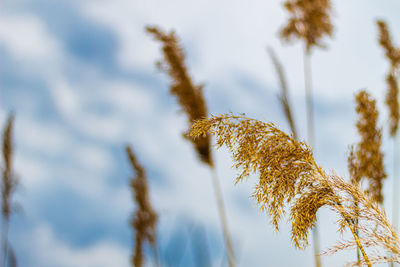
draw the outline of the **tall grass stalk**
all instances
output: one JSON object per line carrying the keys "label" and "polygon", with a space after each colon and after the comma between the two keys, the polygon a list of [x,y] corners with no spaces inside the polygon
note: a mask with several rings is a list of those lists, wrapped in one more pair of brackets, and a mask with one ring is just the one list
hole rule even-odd
{"label": "tall grass stalk", "polygon": [[[399,217],[399,197],[398,193],[400,184],[399,183],[399,150],[399,140],[397,131],[395,135],[393,138],[393,182],[392,211],[392,222],[394,230],[398,233],[399,231],[398,223]],[[390,261],[390,266],[393,267],[395,263],[391,262]]]}
{"label": "tall grass stalk", "polygon": [[[146,31],[154,37],[158,41],[162,43],[162,49],[164,57],[163,61],[157,63],[158,67],[169,75],[171,79],[170,92],[172,95],[176,96],[179,104],[188,117],[189,127],[197,120],[207,116],[207,108],[203,93],[203,85],[195,85],[190,75],[185,63],[185,54],[174,31],[167,33],[156,27],[147,26]],[[211,143],[209,135],[205,135],[200,138],[195,139],[191,138],[187,138],[192,144],[199,157],[200,161],[208,165],[212,174],[213,185],[216,201],[226,246],[227,253],[230,267],[234,267],[235,263],[234,254],[232,246],[231,237],[228,229],[227,218],[222,198],[222,193],[216,173],[211,150]],[[184,136],[187,137],[186,133]]]}
{"label": "tall grass stalk", "polygon": [[227,216],[226,214],[225,207],[223,200],[222,192],[221,188],[216,169],[213,165],[211,168],[210,166],[213,185],[214,192],[217,204],[218,211],[220,218],[221,225],[223,229],[226,246],[227,254],[228,256],[229,266],[235,266],[235,261],[232,243],[231,239],[231,235],[229,231]]}
{"label": "tall grass stalk", "polygon": [[[315,141],[314,118],[313,96],[312,87],[311,59],[310,51],[305,47],[304,48],[303,58],[304,68],[305,95],[306,108],[307,134],[307,139],[310,146],[314,149]],[[315,260],[315,265],[318,267],[322,267],[320,255],[319,232],[318,226],[317,222],[312,230],[313,241]]]}

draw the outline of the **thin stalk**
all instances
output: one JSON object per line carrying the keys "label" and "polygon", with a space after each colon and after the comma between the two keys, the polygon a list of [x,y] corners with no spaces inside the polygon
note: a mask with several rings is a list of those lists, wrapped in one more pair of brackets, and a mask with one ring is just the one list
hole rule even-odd
{"label": "thin stalk", "polygon": [[[304,47],[304,61],[303,59],[304,67],[304,76],[306,96],[306,104],[307,124],[307,128],[308,144],[314,149],[315,134],[314,136],[314,117],[312,95],[312,87],[311,64],[311,60],[310,53]],[[314,246],[315,264],[316,267],[322,267],[320,256],[319,235],[318,227],[317,223],[312,230],[313,244]]]}
{"label": "thin stalk", "polygon": [[[372,267],[371,263],[362,245],[357,232],[358,232],[358,227],[356,228],[353,224],[353,223],[348,217],[345,213],[344,210],[342,203],[339,200],[338,196],[336,194],[334,195],[335,199],[335,205],[336,203],[337,210],[340,214],[345,220],[347,224],[347,225],[352,233],[355,240],[357,244],[358,249],[360,250],[363,256],[364,260],[368,267]],[[318,171],[318,172],[320,176],[324,176],[323,172]],[[318,170],[318,167],[314,162],[314,167]]]}
{"label": "thin stalk", "polygon": [[2,236],[3,252],[3,258],[4,262],[3,266],[5,267],[7,266],[8,246],[8,219],[3,217],[3,232]]}
{"label": "thin stalk", "polygon": [[222,192],[219,181],[216,171],[215,167],[210,167],[212,176],[213,186],[218,208],[221,224],[223,230],[226,246],[229,263],[229,267],[235,267],[235,262],[232,244],[231,238],[228,226],[227,218],[225,209],[222,196]]}
{"label": "thin stalk", "polygon": [[[392,221],[393,227],[396,233],[398,232],[398,219],[399,215],[398,211],[399,207],[398,208],[399,202],[398,190],[399,186],[399,164],[398,166],[399,158],[399,148],[398,139],[398,135],[397,132],[393,139],[393,183],[392,214]],[[393,267],[395,263],[391,262],[390,261],[390,266]]]}
{"label": "thin stalk", "polygon": [[363,247],[355,230],[351,223],[352,222],[350,222],[346,220],[351,231],[359,249],[361,252],[368,267],[372,267],[371,263]]}

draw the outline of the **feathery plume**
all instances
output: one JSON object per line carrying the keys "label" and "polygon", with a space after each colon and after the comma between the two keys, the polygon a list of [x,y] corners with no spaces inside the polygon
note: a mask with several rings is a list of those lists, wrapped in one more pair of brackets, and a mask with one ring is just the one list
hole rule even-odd
{"label": "feathery plume", "polygon": [[362,178],[368,179],[369,183],[368,193],[379,203],[383,203],[383,197],[382,193],[383,181],[386,177],[383,162],[383,154],[381,150],[382,135],[381,130],[377,127],[378,113],[376,106],[376,101],[365,91],[361,91],[356,96],[356,111],[359,115],[359,119],[356,126],[361,137],[360,142],[353,149],[350,153],[348,161],[348,166],[351,177],[353,183],[358,184]]}
{"label": "feathery plume", "polygon": [[389,73],[387,76],[386,81],[388,85],[388,90],[386,96],[385,102],[386,104],[389,108],[389,116],[390,132],[390,136],[394,138],[397,132],[400,118],[399,107],[399,103],[398,98],[399,90],[397,81],[393,73]]}
{"label": "feathery plume", "polygon": [[[241,116],[221,115],[198,121],[193,125],[189,134],[193,137],[199,137],[206,134],[216,135],[218,147],[226,145],[231,152],[235,163],[235,167],[241,171],[240,175],[236,178],[236,183],[243,180],[252,173],[258,173],[260,177],[253,194],[262,211],[267,212],[271,217],[272,224],[279,230],[279,221],[285,213],[285,207],[290,206],[290,214],[289,219],[292,224],[292,240],[297,248],[305,248],[308,243],[308,234],[311,228],[315,226],[317,212],[320,207],[327,206],[339,215],[339,230],[343,232],[347,227],[352,232],[354,240],[343,242],[327,252],[333,253],[346,248],[359,247],[364,257],[365,264],[372,266],[364,248],[370,248],[372,252],[379,249],[392,252],[394,258],[378,259],[389,261],[399,261],[399,241],[396,234],[376,203],[357,186],[346,182],[335,174],[327,174],[315,161],[311,149],[303,142],[299,142],[280,130],[272,123],[266,123]],[[357,235],[352,222],[357,215],[360,223],[359,230],[361,234]],[[358,201],[359,205],[356,211],[353,204],[354,199]],[[377,224],[377,230],[372,228]]]}
{"label": "feathery plume", "polygon": [[137,267],[143,265],[143,246],[146,241],[150,243],[155,250],[156,242],[156,232],[157,214],[153,209],[150,202],[146,175],[143,166],[139,164],[130,146],[126,146],[126,152],[132,168],[136,173],[136,178],[132,178],[130,184],[132,190],[134,194],[136,205],[137,203],[137,209],[131,221],[131,225],[135,232],[135,249],[134,254],[132,257],[132,264]]}
{"label": "feathery plume", "polygon": [[290,13],[290,17],[286,26],[281,30],[280,35],[284,40],[289,41],[294,38],[300,39],[304,41],[306,47],[306,51],[309,53],[312,47],[315,46],[323,47],[321,40],[325,35],[332,36],[333,27],[330,20],[331,4],[330,0],[287,0],[284,4],[285,9]]}
{"label": "feathery plume", "polygon": [[13,146],[12,139],[12,133],[14,121],[14,115],[11,114],[8,119],[3,135],[3,150],[2,148],[4,164],[2,179],[2,212],[4,220],[8,221],[10,216],[11,210],[11,195],[17,186],[18,182],[13,174],[12,169]]}
{"label": "feathery plume", "polygon": [[3,147],[2,145],[3,161],[4,165],[2,173],[2,183],[1,187],[2,195],[2,207],[3,227],[2,236],[3,254],[4,266],[6,266],[9,253],[8,231],[9,225],[10,216],[12,211],[11,198],[12,194],[15,190],[18,184],[18,181],[13,173],[13,145],[12,136],[14,121],[14,115],[10,114],[7,121],[3,134]]}
{"label": "feathery plume", "polygon": [[[189,75],[185,62],[185,55],[183,50],[180,46],[176,34],[172,31],[168,34],[156,27],[146,27],[146,31],[154,36],[155,39],[161,42],[163,46],[164,62],[158,62],[157,66],[171,76],[172,82],[170,89],[170,93],[176,96],[180,105],[185,113],[188,115],[190,126],[195,120],[207,117],[207,109],[203,94],[203,85],[195,85]],[[194,140],[190,139],[194,146],[202,162],[203,162],[211,166],[213,165],[210,149],[210,139],[207,135],[202,138]]]}
{"label": "feathery plume", "polygon": [[394,46],[386,22],[382,20],[377,20],[377,24],[379,31],[379,42],[385,51],[386,56],[389,60],[391,64],[391,69],[394,70],[398,68],[400,61],[400,50]]}
{"label": "feathery plume", "polygon": [[283,108],[285,116],[290,126],[292,132],[295,139],[297,139],[297,133],[295,124],[290,105],[288,92],[288,88],[282,64],[279,61],[275,53],[272,48],[268,47],[267,51],[272,61],[278,75],[280,86],[281,91],[279,97],[279,99]]}

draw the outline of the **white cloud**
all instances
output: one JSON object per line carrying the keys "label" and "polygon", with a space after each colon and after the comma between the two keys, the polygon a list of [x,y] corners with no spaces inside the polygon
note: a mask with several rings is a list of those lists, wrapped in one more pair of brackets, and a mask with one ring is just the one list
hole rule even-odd
{"label": "white cloud", "polygon": [[42,62],[41,67],[45,67],[51,61],[56,61],[62,51],[58,42],[47,30],[45,24],[35,16],[28,14],[15,16],[7,15],[2,17],[0,20],[0,41],[14,56],[23,61]]}
{"label": "white cloud", "polygon": [[99,242],[85,248],[76,248],[72,247],[58,239],[56,235],[48,225],[41,225],[33,231],[29,239],[31,257],[33,257],[34,261],[31,266],[50,267],[56,266],[61,267],[68,267],[72,266],[77,267],[90,267],[129,266],[129,256],[130,250],[112,242],[106,241]]}

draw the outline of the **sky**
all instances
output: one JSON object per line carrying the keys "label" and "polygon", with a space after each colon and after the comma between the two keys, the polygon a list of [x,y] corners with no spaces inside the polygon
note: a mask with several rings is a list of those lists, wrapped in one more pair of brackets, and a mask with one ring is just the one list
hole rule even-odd
{"label": "sky", "polygon": [[[301,139],[306,139],[302,46],[298,41],[287,45],[277,36],[288,17],[282,7],[283,1],[238,0],[204,1],[182,0],[112,0],[60,1],[48,0],[1,0],[0,5],[0,122],[3,126],[10,111],[16,114],[14,141],[15,147],[15,169],[20,185],[13,198],[19,209],[11,216],[10,241],[21,266],[44,267],[83,267],[128,266],[133,244],[133,233],[129,226],[129,221],[135,208],[128,181],[133,175],[124,152],[124,145],[131,144],[147,172],[152,203],[159,216],[157,231],[160,258],[163,266],[195,266],[199,249],[210,256],[201,256],[206,265],[227,266],[209,168],[199,162],[191,144],[181,137],[188,127],[186,118],[169,92],[169,78],[155,67],[155,62],[162,58],[159,45],[144,31],[145,25],[157,25],[166,30],[175,30],[186,53],[188,69],[195,82],[204,84],[204,94],[210,114],[243,113],[252,118],[273,122],[286,132],[289,128],[278,100],[279,86],[275,71],[266,51],[267,45],[274,49],[283,65],[288,79],[291,100]],[[312,67],[316,128],[315,158],[322,166],[347,178],[346,157],[350,145],[359,140],[355,127],[354,94],[364,88],[376,99],[380,112],[379,123],[383,130],[383,146],[386,170],[389,175],[384,186],[386,213],[391,215],[392,160],[392,141],[388,137],[387,109],[384,104],[386,86],[384,81],[389,65],[377,40],[376,19],[386,19],[393,34],[395,43],[400,43],[400,37],[396,34],[400,28],[399,1],[371,1],[354,0],[350,1],[332,1],[334,31],[333,38],[325,38],[326,48],[313,50]],[[279,233],[273,229],[266,214],[261,213],[251,194],[257,179],[254,175],[245,182],[234,185],[234,180],[239,172],[231,168],[233,163],[227,149],[213,150],[223,193],[238,266],[313,266],[312,246],[301,252],[290,242],[290,225],[283,219]],[[327,210],[321,210],[319,216],[321,250],[326,249],[338,240],[336,217]],[[323,266],[342,266],[356,255],[351,251],[323,258]],[[150,250],[146,247],[147,266],[154,266]]]}

